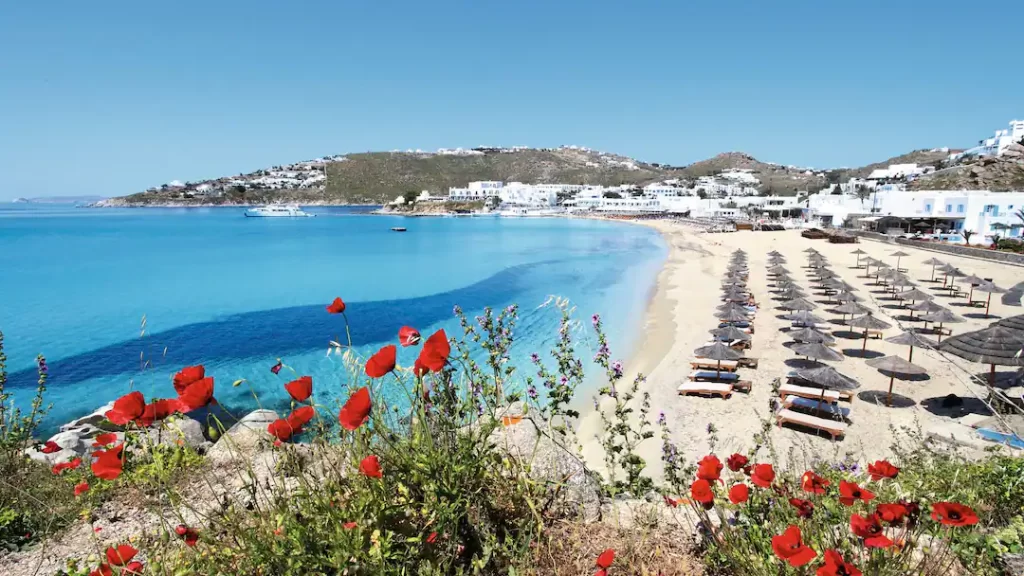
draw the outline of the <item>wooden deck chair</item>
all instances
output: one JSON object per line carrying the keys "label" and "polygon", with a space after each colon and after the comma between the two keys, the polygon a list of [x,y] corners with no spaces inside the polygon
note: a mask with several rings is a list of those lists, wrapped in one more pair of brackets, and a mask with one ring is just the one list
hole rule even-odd
{"label": "wooden deck chair", "polygon": [[677,390],[680,395],[698,394],[711,395],[719,395],[722,399],[730,398],[734,387],[730,384],[725,384],[701,382],[686,382],[679,386]]}
{"label": "wooden deck chair", "polygon": [[[718,361],[698,357],[691,361],[691,368],[695,370],[707,370],[714,371],[718,369]],[[738,361],[732,360],[723,360],[721,363],[721,370],[724,372],[735,372],[739,365]]]}
{"label": "wooden deck chair", "polygon": [[797,411],[805,412],[815,415],[826,416],[830,418],[837,418],[848,419],[851,411],[849,407],[842,407],[836,404],[802,397],[792,396],[787,396],[783,403],[783,407]]}
{"label": "wooden deck chair", "polygon": [[785,424],[792,424],[822,431],[829,433],[833,440],[844,435],[847,427],[844,423],[817,417],[797,412],[783,408],[776,413],[777,424],[780,428]]}
{"label": "wooden deck chair", "polygon": [[841,395],[838,392],[830,390],[823,390],[820,388],[816,388],[791,384],[785,384],[780,386],[779,393],[782,400],[785,401],[788,396],[794,396],[818,400],[820,399],[825,402],[834,403],[838,401]]}

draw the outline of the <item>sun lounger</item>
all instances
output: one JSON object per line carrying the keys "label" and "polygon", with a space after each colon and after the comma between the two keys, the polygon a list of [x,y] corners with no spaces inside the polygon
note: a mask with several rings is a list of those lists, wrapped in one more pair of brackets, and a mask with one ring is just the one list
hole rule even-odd
{"label": "sun lounger", "polygon": [[[751,341],[747,340],[739,340],[727,341],[723,340],[721,341],[731,348],[735,350],[740,351],[751,348]],[[710,346],[716,343],[714,339],[705,343],[704,346]]]}
{"label": "sun lounger", "polygon": [[848,419],[850,414],[850,408],[842,407],[836,404],[829,403],[827,400],[823,402],[818,400],[794,396],[787,396],[782,405],[788,409],[812,413],[831,418],[839,417],[843,419]]}
{"label": "sun lounger", "polygon": [[678,393],[681,395],[695,394],[718,395],[724,399],[729,398],[733,390],[733,386],[729,384],[724,384],[700,382],[686,382],[678,387]]}
{"label": "sun lounger", "polygon": [[883,339],[884,335],[883,331],[879,330],[869,329],[868,332],[868,338]]}
{"label": "sun lounger", "polygon": [[750,322],[735,322],[729,323],[721,322],[718,327],[723,328],[731,325],[740,329],[744,329],[750,334],[754,333],[753,327]]}
{"label": "sun lounger", "polygon": [[[797,371],[790,371],[787,375],[788,386],[796,386],[797,388],[810,390],[816,392],[818,395],[814,397],[820,397],[821,388],[810,382],[805,381],[797,376]],[[848,401],[852,400],[853,392],[844,390],[842,391],[830,391],[831,393],[838,394],[838,399]]]}
{"label": "sun lounger", "polygon": [[695,370],[689,374],[689,379],[692,381],[703,380],[734,381],[739,381],[739,375],[734,372],[722,371],[720,374],[717,370],[711,369],[702,369],[700,370]]}
{"label": "sun lounger", "polygon": [[740,367],[757,369],[758,365],[758,359],[754,358],[745,357],[736,361]]}
{"label": "sun lounger", "polygon": [[832,403],[839,401],[840,396],[839,392],[835,391],[792,384],[785,384],[780,386],[779,393],[782,400],[785,401],[788,396],[795,396],[817,400],[821,400]]}
{"label": "sun lounger", "polygon": [[[701,358],[697,358],[691,361],[691,367],[695,370],[718,370],[719,366],[718,361]],[[738,362],[733,360],[722,360],[720,366],[722,371],[734,372],[738,367]]]}
{"label": "sun lounger", "polygon": [[797,412],[783,408],[776,413],[776,420],[779,427],[781,428],[783,424],[792,424],[827,432],[831,435],[833,440],[845,434],[846,424],[832,420],[817,417]]}

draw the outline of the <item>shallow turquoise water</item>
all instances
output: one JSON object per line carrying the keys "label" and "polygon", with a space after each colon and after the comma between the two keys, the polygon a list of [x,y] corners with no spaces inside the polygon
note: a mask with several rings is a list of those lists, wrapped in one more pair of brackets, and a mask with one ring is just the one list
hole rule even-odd
{"label": "shallow turquoise water", "polygon": [[[443,326],[451,336],[460,333],[451,309],[458,304],[472,318],[488,305],[497,308],[517,302],[521,310],[516,349],[520,362],[532,352],[545,352],[555,340],[558,314],[550,308],[537,309],[551,294],[571,298],[583,320],[598,311],[605,319],[616,357],[625,357],[641,326],[643,308],[667,249],[656,232],[639,226],[583,220],[468,218],[410,218],[359,215],[348,209],[313,208],[317,219],[245,219],[239,209],[85,209],[0,205],[0,330],[4,331],[9,377],[17,402],[24,405],[35,382],[34,357],[41,351],[50,365],[49,400],[54,403],[48,428],[91,410],[134,387],[148,396],[173,397],[169,377],[182,366],[203,362],[217,381],[216,398],[232,412],[255,406],[247,387],[231,388],[230,382],[244,378],[252,384],[265,406],[285,408],[287,399],[280,387],[291,374],[273,375],[268,368],[280,358],[299,373],[313,375],[318,402],[330,402],[344,387],[338,359],[326,357],[327,342],[345,333],[340,318],[327,315],[323,307],[337,295],[346,300],[356,351],[366,355],[395,340],[399,326],[410,324],[426,335]],[[400,350],[399,365],[411,365],[417,351]],[[410,228],[404,235],[389,230],[399,225]]]}

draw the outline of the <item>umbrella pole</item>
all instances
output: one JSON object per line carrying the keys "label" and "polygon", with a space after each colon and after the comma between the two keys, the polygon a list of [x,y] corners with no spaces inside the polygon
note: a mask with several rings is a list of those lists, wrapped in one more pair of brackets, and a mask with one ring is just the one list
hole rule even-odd
{"label": "umbrella pole", "polygon": [[931,277],[930,279],[933,283],[935,280],[935,273],[934,275],[936,265],[934,263],[932,266],[931,273]]}
{"label": "umbrella pole", "polygon": [[717,368],[716,379],[720,380],[721,370],[721,360],[719,359],[717,363]]}
{"label": "umbrella pole", "polygon": [[988,295],[986,302],[986,312],[985,314],[986,318],[990,317],[989,311],[990,309],[991,295],[991,291]]}
{"label": "umbrella pole", "polygon": [[994,387],[995,383],[996,374],[995,371],[995,364],[991,364],[991,366],[989,378],[989,383],[990,387]]}
{"label": "umbrella pole", "polygon": [[895,374],[891,375],[890,380],[887,398],[887,407],[891,407],[892,389],[893,387],[894,375]]}
{"label": "umbrella pole", "polygon": [[908,362],[911,362],[912,361],[913,351],[914,348],[912,344],[910,347],[909,353]]}
{"label": "umbrella pole", "polygon": [[942,334],[942,325],[941,321],[936,329],[936,330],[938,334],[938,342],[941,342]]}
{"label": "umbrella pole", "polygon": [[969,303],[971,302],[973,295],[974,284],[972,284],[970,289],[968,299]]}
{"label": "umbrella pole", "polygon": [[868,334],[869,330],[865,327],[862,350],[862,357],[866,356],[866,345],[868,338]]}

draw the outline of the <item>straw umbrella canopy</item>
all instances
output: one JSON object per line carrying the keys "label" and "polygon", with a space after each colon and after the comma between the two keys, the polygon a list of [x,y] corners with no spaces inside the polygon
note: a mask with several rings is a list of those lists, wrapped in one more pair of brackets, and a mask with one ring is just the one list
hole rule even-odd
{"label": "straw umbrella canopy", "polygon": [[1016,315],[998,321],[994,324],[1018,331],[1024,336],[1024,315]]}
{"label": "straw umbrella canopy", "polygon": [[805,253],[817,253],[819,252],[815,249],[811,247],[804,250],[802,251]]}
{"label": "straw umbrella canopy", "polygon": [[841,303],[856,302],[860,301],[860,298],[852,293],[852,291],[847,291],[845,290],[835,295],[834,300]]}
{"label": "straw umbrella canopy", "polygon": [[742,314],[746,316],[751,312],[741,305],[733,302],[727,302],[716,307],[716,312],[723,313],[730,313],[734,312]]}
{"label": "straw umbrella canopy", "polygon": [[871,266],[877,265],[880,261],[870,256],[865,256],[861,262],[865,268],[865,274],[868,275],[870,274],[869,270]]}
{"label": "straw umbrella canopy", "polygon": [[824,344],[820,342],[811,342],[793,345],[791,349],[798,354],[812,359],[816,361],[840,361],[844,359],[843,355]]}
{"label": "straw umbrella canopy", "polygon": [[909,350],[908,361],[912,361],[913,352],[914,346],[925,348],[932,349],[938,346],[938,342],[911,330],[908,330],[896,336],[886,338],[885,341],[891,343],[909,346]]}
{"label": "straw umbrella canopy", "polygon": [[905,257],[910,255],[906,253],[901,251],[897,251],[890,255],[897,258],[896,270],[900,270],[900,261],[902,257]]}
{"label": "straw umbrella canopy", "polygon": [[866,314],[871,313],[871,309],[856,302],[847,302],[835,308],[834,311],[841,313],[843,317],[842,319],[845,324],[846,321],[845,316],[848,315]]}
{"label": "straw umbrella canopy", "polygon": [[829,345],[835,343],[835,337],[817,330],[809,327],[787,333],[788,337],[795,341],[803,343],[819,343]]}
{"label": "straw umbrella canopy", "polygon": [[877,369],[881,372],[890,376],[886,405],[891,406],[893,382],[898,375],[903,379],[907,376],[917,375],[926,373],[925,369],[909,362],[898,356],[886,356],[884,357],[867,360],[866,364]]}
{"label": "straw umbrella canopy", "polygon": [[1007,290],[997,286],[991,282],[985,282],[972,289],[980,292],[987,293],[986,304],[986,310],[985,314],[986,318],[990,316],[990,311],[991,297],[993,293],[1006,293]]}
{"label": "straw umbrella canopy", "polygon": [[866,354],[866,346],[870,330],[881,330],[889,328],[890,324],[880,319],[875,317],[870,312],[860,317],[852,319],[847,324],[848,326],[862,328],[864,329],[862,351],[862,356]]}
{"label": "straw umbrella canopy", "polygon": [[809,311],[803,310],[785,316],[785,318],[794,322],[799,322],[805,325],[823,324],[825,322],[823,319]]}
{"label": "straw umbrella canopy", "polygon": [[787,300],[801,299],[807,296],[806,292],[797,286],[795,285],[791,285],[778,292],[778,296]]}
{"label": "straw umbrella canopy", "polygon": [[862,254],[866,254],[867,252],[859,248],[858,248],[853,251],[850,253],[856,255],[857,259],[856,266],[855,264],[856,269],[861,267],[861,256]]}
{"label": "straw umbrella canopy", "polygon": [[718,367],[716,377],[720,379],[721,373],[721,361],[726,360],[739,360],[744,355],[719,341],[717,341],[710,345],[697,348],[694,352],[697,357],[705,358],[717,361]]}
{"label": "straw umbrella canopy", "polygon": [[994,386],[995,380],[995,366],[1024,366],[1024,356],[1020,353],[1024,345],[1024,331],[996,323],[986,329],[955,335],[939,345],[939,350],[950,353],[973,362],[991,365],[989,384]]}
{"label": "straw umbrella canopy", "polygon": [[[944,270],[944,276],[943,287],[954,288],[956,278],[962,278],[966,276],[966,274],[954,267],[947,265]],[[947,279],[950,285],[946,286]]]}
{"label": "straw umbrella canopy", "polygon": [[750,322],[749,317],[745,312],[741,312],[737,310],[731,310],[727,311],[722,311],[716,312],[715,316],[723,323]]}
{"label": "straw umbrella canopy", "polygon": [[917,288],[914,288],[908,291],[899,293],[899,297],[903,300],[910,300],[912,304],[919,300],[932,300],[934,296]]}
{"label": "straw umbrella canopy", "polygon": [[816,309],[817,305],[803,298],[794,298],[781,303],[780,308],[797,311],[803,310],[804,311],[808,311]]}
{"label": "straw umbrella canopy", "polygon": [[1018,307],[1022,306],[1022,299],[1024,299],[1024,282],[1020,282],[1010,287],[1000,299],[1003,305]]}
{"label": "straw umbrella canopy", "polygon": [[[916,311],[926,314],[945,309],[943,307],[931,300],[924,300],[909,307],[910,311],[910,318],[914,320],[913,313]],[[920,320],[920,316],[916,319]]]}
{"label": "straw umbrella canopy", "polygon": [[726,326],[728,327],[712,329],[710,332],[719,339],[732,341],[737,340],[748,341],[752,339],[751,335],[733,326]]}
{"label": "straw umbrella canopy", "polygon": [[944,262],[935,258],[931,258],[923,262],[923,263],[927,265],[931,265],[932,269],[931,270],[931,280],[935,282],[935,272],[936,266],[945,266]]}
{"label": "straw umbrella canopy", "polygon": [[936,332],[940,335],[938,339],[941,343],[942,334],[941,329],[943,323],[957,323],[965,321],[962,317],[956,315],[951,311],[945,308],[941,308],[938,310],[921,315],[920,318],[926,322],[932,322],[937,324]]}
{"label": "straw umbrella canopy", "polygon": [[857,381],[850,377],[840,373],[830,366],[821,366],[796,371],[795,376],[799,379],[818,385],[824,389],[840,391],[847,391],[856,389],[861,386]]}
{"label": "straw umbrella canopy", "polygon": [[767,272],[770,274],[776,275],[785,273],[789,273],[789,270],[784,266],[780,264],[777,265],[773,265],[767,268]]}

